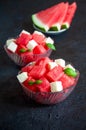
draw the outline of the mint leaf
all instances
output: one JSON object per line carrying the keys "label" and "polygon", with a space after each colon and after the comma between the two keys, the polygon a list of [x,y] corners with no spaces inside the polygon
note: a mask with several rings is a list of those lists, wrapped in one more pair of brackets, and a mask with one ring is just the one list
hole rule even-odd
{"label": "mint leaf", "polygon": [[22,47],[19,51],[22,53],[26,52],[27,50],[23,48]]}
{"label": "mint leaf", "polygon": [[54,44],[49,43],[45,44],[48,46],[46,47],[53,49],[51,50],[56,50],[55,46],[54,45]]}
{"label": "mint leaf", "polygon": [[35,84],[41,84],[42,82],[42,80],[37,80],[36,79]]}

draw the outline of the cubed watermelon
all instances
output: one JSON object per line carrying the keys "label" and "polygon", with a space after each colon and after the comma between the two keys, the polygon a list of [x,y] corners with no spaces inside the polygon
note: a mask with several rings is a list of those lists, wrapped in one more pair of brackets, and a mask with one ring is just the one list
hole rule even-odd
{"label": "cubed watermelon", "polygon": [[46,74],[46,78],[51,82],[59,80],[60,78],[63,74],[63,68],[59,65],[57,66],[56,66],[52,69]]}
{"label": "cubed watermelon", "polygon": [[42,65],[35,65],[31,71],[30,71],[29,75],[36,79],[38,79],[44,75],[46,71],[45,67]]}
{"label": "cubed watermelon", "polygon": [[48,80],[44,77],[43,77],[39,79],[43,82],[41,84],[37,84],[36,86],[39,92],[50,92],[50,84]]}
{"label": "cubed watermelon", "polygon": [[63,88],[66,88],[72,86],[74,84],[75,78],[72,77],[65,74],[63,74],[59,80],[62,82]]}
{"label": "cubed watermelon", "polygon": [[36,54],[42,54],[46,52],[46,49],[41,45],[36,46],[33,50],[33,53]]}
{"label": "cubed watermelon", "polygon": [[19,45],[25,45],[26,46],[30,39],[31,41],[32,37],[33,36],[23,33],[16,39],[16,43]]}

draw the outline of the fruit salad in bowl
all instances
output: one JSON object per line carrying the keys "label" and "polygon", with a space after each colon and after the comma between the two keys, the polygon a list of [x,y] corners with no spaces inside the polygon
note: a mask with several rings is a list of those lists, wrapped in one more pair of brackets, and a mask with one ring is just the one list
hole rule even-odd
{"label": "fruit salad in bowl", "polygon": [[4,44],[4,48],[9,57],[18,65],[23,66],[25,66],[27,63],[32,62],[38,59],[43,57],[50,56],[50,55],[53,49],[54,50],[55,50],[54,41],[51,37],[47,37],[42,33],[38,31],[34,31],[32,34],[24,30],[22,30],[22,31],[19,35],[19,36],[15,38],[11,38],[7,40],[5,46]]}
{"label": "fruit salad in bowl", "polygon": [[34,100],[39,103],[46,104],[55,104],[64,100],[72,91],[75,87],[79,78],[79,71],[74,68],[74,66],[69,63],[65,62],[65,60],[61,58],[53,60],[48,57],[44,57],[42,58],[41,58],[36,61],[30,63],[24,67],[20,70],[17,76],[17,78],[22,87],[22,88],[28,97],[33,99]]}

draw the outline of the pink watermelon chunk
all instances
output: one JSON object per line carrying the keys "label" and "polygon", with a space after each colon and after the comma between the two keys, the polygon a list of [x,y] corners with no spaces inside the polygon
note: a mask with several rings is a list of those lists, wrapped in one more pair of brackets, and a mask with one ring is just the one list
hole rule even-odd
{"label": "pink watermelon chunk", "polygon": [[62,25],[62,28],[69,28],[75,13],[75,12],[77,8],[77,6],[76,2],[73,2],[70,6],[69,4],[68,10]]}
{"label": "pink watermelon chunk", "polygon": [[50,84],[48,80],[44,77],[43,77],[39,79],[43,82],[41,84],[37,84],[36,86],[39,92],[50,92]]}
{"label": "pink watermelon chunk", "polygon": [[30,34],[28,34],[23,33],[16,39],[16,43],[19,45],[25,45],[26,46],[30,39],[31,41],[32,37]]}
{"label": "pink watermelon chunk", "polygon": [[36,54],[42,54],[46,52],[46,49],[41,45],[36,46],[33,50],[33,53]]}
{"label": "pink watermelon chunk", "polygon": [[65,74],[63,74],[61,78],[59,79],[62,83],[64,89],[65,88],[72,86],[74,84],[75,78],[69,76]]}
{"label": "pink watermelon chunk", "polygon": [[63,68],[62,67],[58,65],[59,66],[57,66],[52,69],[46,74],[46,78],[51,82],[59,80],[59,77],[60,79],[63,74]]}
{"label": "pink watermelon chunk", "polygon": [[64,2],[62,2],[52,7],[45,10],[43,10],[37,13],[32,15],[32,20],[34,24],[40,28],[41,28],[46,31],[48,31],[51,26],[55,23],[56,23],[57,19],[57,18],[60,14],[60,11],[59,11],[63,6],[64,8],[65,3],[64,5]]}
{"label": "pink watermelon chunk", "polygon": [[30,71],[29,75],[36,79],[38,79],[44,75],[46,71],[45,67],[42,66],[44,65],[35,65],[31,71]]}

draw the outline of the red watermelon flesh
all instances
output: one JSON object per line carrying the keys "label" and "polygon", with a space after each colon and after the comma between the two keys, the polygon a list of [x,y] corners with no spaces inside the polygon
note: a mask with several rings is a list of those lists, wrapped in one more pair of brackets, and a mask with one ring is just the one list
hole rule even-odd
{"label": "red watermelon flesh", "polygon": [[29,75],[36,79],[38,79],[44,75],[46,71],[45,67],[42,66],[44,65],[35,65],[31,71],[30,71]]}
{"label": "red watermelon flesh", "polygon": [[33,50],[33,53],[36,54],[42,54],[46,52],[46,49],[41,45],[36,46]]}
{"label": "red watermelon flesh", "polygon": [[32,62],[34,59],[32,50],[31,52],[20,53],[22,54],[20,55],[24,62],[27,63]]}
{"label": "red watermelon flesh", "polygon": [[[41,11],[41,12],[37,13],[37,17],[40,19],[41,18],[42,21],[44,24],[48,25],[48,27],[51,27],[53,23],[54,24],[55,22],[56,21],[58,16],[60,15],[60,12],[59,9],[61,9],[62,7],[64,7],[64,3],[63,2],[58,4],[58,5],[54,7],[53,11],[52,8],[49,9],[46,9],[47,10]],[[45,14],[47,14],[46,16]],[[51,17],[53,18],[51,19]],[[56,8],[55,8],[56,7]],[[51,10],[52,10],[52,11]]]}
{"label": "red watermelon flesh", "polygon": [[43,42],[45,39],[44,35],[40,35],[40,34],[33,33],[32,36],[33,39],[39,44],[45,43]]}
{"label": "red watermelon flesh", "polygon": [[29,65],[31,66],[26,66],[21,69],[22,72],[28,72],[28,73],[32,70],[33,66],[34,65]]}
{"label": "red watermelon flesh", "polygon": [[69,76],[65,74],[63,74],[61,78],[59,79],[62,83],[64,89],[65,88],[69,87],[73,85],[75,80],[74,78]]}
{"label": "red watermelon flesh", "polygon": [[46,67],[47,63],[51,61],[49,58],[50,57],[44,57],[36,61],[36,65],[43,65],[43,67]]}
{"label": "red watermelon flesh", "polygon": [[70,25],[74,16],[75,12],[77,8],[77,6],[76,2],[73,2],[70,6],[69,4],[68,10],[62,25],[62,28],[69,28]]}
{"label": "red watermelon flesh", "polygon": [[21,45],[18,45],[16,52],[18,54],[24,53],[21,51],[22,49],[25,50],[26,53],[27,49],[25,46],[26,45],[19,44]]}
{"label": "red watermelon flesh", "polygon": [[30,34],[28,34],[23,33],[16,39],[16,43],[19,45],[25,45],[26,46],[30,39],[31,41],[32,37]]}
{"label": "red watermelon flesh", "polygon": [[46,78],[51,82],[59,80],[60,78],[63,74],[63,68],[59,65],[57,66],[52,69],[46,74]]}
{"label": "red watermelon flesh", "polygon": [[44,77],[43,77],[39,79],[43,81],[42,82],[41,84],[37,84],[36,86],[39,92],[50,92],[50,84],[48,80]]}

